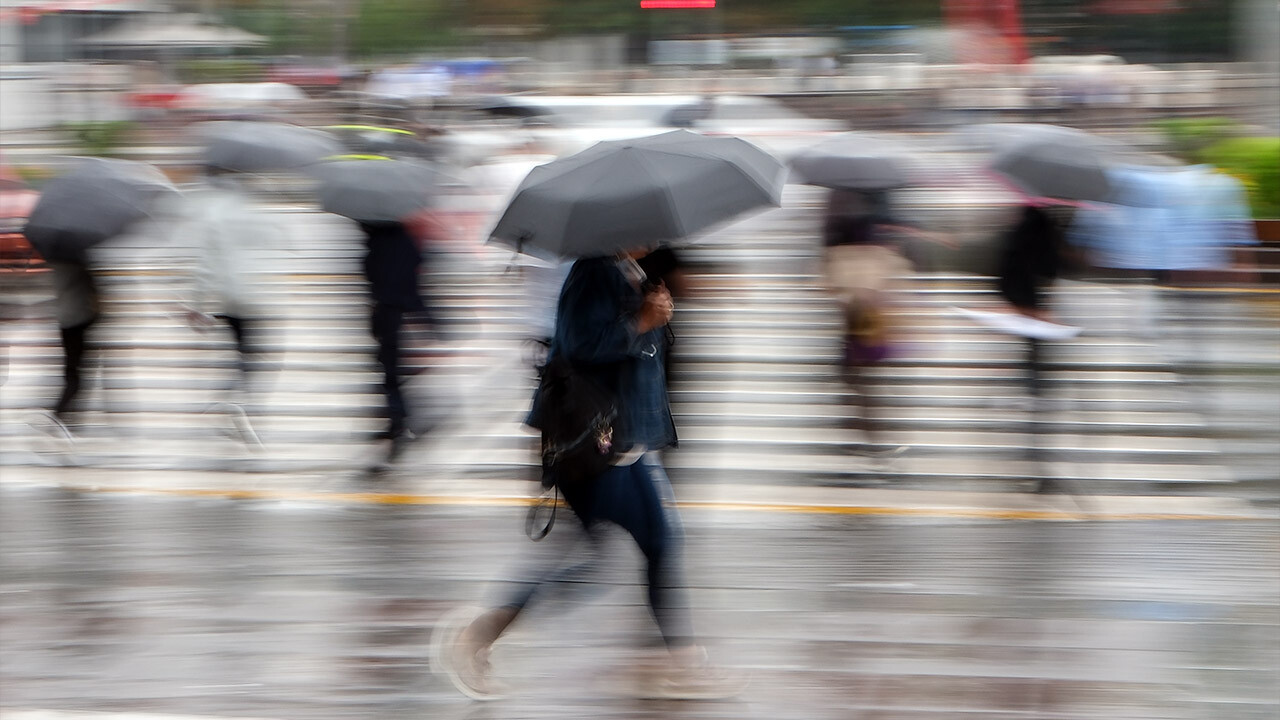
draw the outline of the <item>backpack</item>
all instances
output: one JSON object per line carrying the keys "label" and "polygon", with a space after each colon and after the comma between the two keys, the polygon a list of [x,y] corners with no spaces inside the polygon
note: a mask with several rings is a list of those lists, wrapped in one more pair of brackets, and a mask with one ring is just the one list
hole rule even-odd
{"label": "backpack", "polygon": [[572,488],[590,482],[609,469],[619,453],[613,441],[618,429],[619,414],[617,399],[612,393],[561,357],[554,355],[540,369],[540,382],[534,398],[534,408],[528,424],[541,432],[542,464],[542,483],[544,487]]}

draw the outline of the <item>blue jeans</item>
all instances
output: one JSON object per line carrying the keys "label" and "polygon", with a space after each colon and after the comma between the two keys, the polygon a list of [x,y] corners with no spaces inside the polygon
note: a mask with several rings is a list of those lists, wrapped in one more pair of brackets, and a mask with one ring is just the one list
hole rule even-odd
{"label": "blue jeans", "polygon": [[[672,648],[690,645],[693,641],[691,623],[685,598],[681,564],[683,533],[676,511],[668,506],[673,499],[670,483],[655,453],[648,453],[632,465],[612,468],[593,482],[589,488],[564,493],[565,499],[584,525],[593,544],[601,543],[600,522],[612,522],[628,532],[645,555],[649,605],[667,646]],[[589,562],[570,565],[562,565],[536,582],[525,584],[505,603],[506,607],[521,610],[537,595],[552,584],[573,582],[591,566]]]}

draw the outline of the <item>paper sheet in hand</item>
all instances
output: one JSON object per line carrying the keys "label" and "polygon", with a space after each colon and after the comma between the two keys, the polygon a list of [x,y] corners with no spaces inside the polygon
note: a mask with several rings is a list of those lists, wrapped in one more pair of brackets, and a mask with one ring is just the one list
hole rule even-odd
{"label": "paper sheet in hand", "polygon": [[953,308],[954,311],[981,325],[1007,333],[1024,337],[1043,340],[1062,340],[1071,338],[1080,334],[1082,328],[1044,321],[1018,314],[1012,313],[971,310],[963,308]]}

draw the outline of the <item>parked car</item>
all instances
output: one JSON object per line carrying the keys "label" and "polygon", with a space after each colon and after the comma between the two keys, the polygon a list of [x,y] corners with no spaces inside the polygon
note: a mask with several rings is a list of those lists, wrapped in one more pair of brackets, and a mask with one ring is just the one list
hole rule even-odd
{"label": "parked car", "polygon": [[44,261],[35,251],[22,233],[28,217],[39,199],[39,193],[27,187],[18,175],[6,166],[0,164],[0,272],[10,273],[39,271],[45,269]]}

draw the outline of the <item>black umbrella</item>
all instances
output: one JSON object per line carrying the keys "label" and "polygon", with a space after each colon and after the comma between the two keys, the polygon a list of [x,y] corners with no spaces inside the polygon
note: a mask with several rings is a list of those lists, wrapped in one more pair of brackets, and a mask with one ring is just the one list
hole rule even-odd
{"label": "black umbrella", "polygon": [[483,101],[476,106],[476,110],[496,116],[523,119],[528,119],[545,116],[549,116],[554,114],[550,109],[539,105],[514,101],[508,98],[496,97]]}
{"label": "black umbrella", "polygon": [[121,234],[132,224],[149,216],[158,196],[176,191],[164,175],[148,164],[117,160],[82,159],[68,172],[48,182],[29,218],[24,233],[31,245],[48,261],[82,261],[88,248]]}
{"label": "black umbrella", "polygon": [[663,118],[663,124],[673,127],[682,128],[692,128],[713,116],[715,107],[714,99],[706,98],[698,102],[677,106],[666,113]]}
{"label": "black umbrella", "polygon": [[370,125],[339,125],[326,128],[342,143],[347,153],[385,156],[395,158],[430,159],[434,154],[429,146],[416,138],[411,131]]}
{"label": "black umbrella", "polygon": [[991,162],[990,169],[1018,191],[1030,197],[1043,197],[1074,201],[1106,201],[1111,190],[1106,171],[1106,158],[1097,148],[1090,145],[1046,139],[1033,139],[1013,145],[997,154]]}
{"label": "black umbrella", "polygon": [[914,183],[918,172],[911,150],[891,140],[874,134],[853,132],[840,135],[820,143],[796,155],[791,161],[791,181],[834,189],[873,191],[905,187]]}
{"label": "black umbrella", "polygon": [[200,130],[207,143],[203,156],[204,165],[236,172],[257,173],[298,169],[346,151],[336,138],[322,131],[291,125],[263,122],[216,122],[208,124]]}
{"label": "black umbrella", "polygon": [[534,168],[522,183],[492,232],[491,239],[528,253],[550,258],[606,256],[621,251],[683,238],[755,208],[780,205],[784,168],[775,158],[740,138],[704,136],[681,130],[650,137],[602,142],[575,155]]}
{"label": "black umbrella", "polygon": [[452,180],[432,166],[421,162],[383,159],[346,159],[322,163],[309,168],[308,173],[320,181],[319,192],[322,209],[361,222],[400,222],[406,217],[429,207],[432,196],[439,185],[448,183]]}

